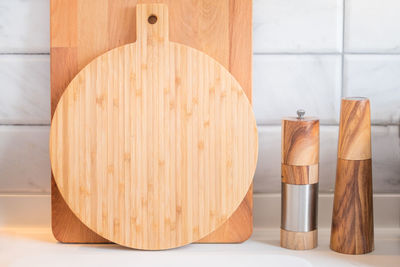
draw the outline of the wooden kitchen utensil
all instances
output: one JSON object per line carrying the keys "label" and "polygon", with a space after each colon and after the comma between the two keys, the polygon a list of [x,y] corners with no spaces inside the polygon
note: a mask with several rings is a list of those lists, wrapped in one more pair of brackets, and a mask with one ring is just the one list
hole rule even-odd
{"label": "wooden kitchen utensil", "polygon": [[50,136],[50,155],[54,177],[62,195],[76,216],[91,229],[108,240],[125,246],[142,249],[165,249],[184,245],[198,240],[213,231],[229,218],[243,200],[250,186],[255,169],[257,157],[257,129],[251,106],[240,86],[230,73],[214,60],[201,52],[180,44],[169,42],[168,33],[168,14],[166,4],[137,5],[137,42],[114,49],[95,59],[74,78],[61,98],[53,117]]}
{"label": "wooden kitchen utensil", "polygon": [[[93,59],[109,50],[136,41],[136,3],[149,3],[158,2],[167,4],[171,13],[170,18],[170,40],[190,46],[204,52],[215,59],[231,72],[240,84],[251,103],[252,82],[252,0],[236,0],[220,1],[198,0],[194,1],[180,0],[75,0],[50,0],[51,93],[51,111],[53,115],[60,97],[74,76]],[[72,243],[96,243],[109,241],[98,235],[83,224],[73,213],[61,195],[52,176],[51,181],[52,225],[53,234],[58,241]],[[210,234],[197,242],[204,243],[211,243],[241,242],[249,238],[253,228],[253,218],[252,211],[253,203],[251,186],[245,198],[237,209],[227,221]]]}
{"label": "wooden kitchen utensil", "polygon": [[282,119],[282,150],[281,154],[282,196],[281,227],[280,232],[281,247],[297,250],[302,250],[316,248],[318,239],[317,219],[319,168],[319,119],[311,117],[303,117],[305,112],[302,110],[298,110],[298,117],[291,117]]}
{"label": "wooden kitchen utensil", "polygon": [[332,223],[330,246],[332,250],[342,253],[349,254],[362,254],[371,252],[374,248],[373,204],[372,193],[372,176],[371,143],[370,104],[368,98],[353,97],[342,99],[341,106],[338,149],[338,157]]}

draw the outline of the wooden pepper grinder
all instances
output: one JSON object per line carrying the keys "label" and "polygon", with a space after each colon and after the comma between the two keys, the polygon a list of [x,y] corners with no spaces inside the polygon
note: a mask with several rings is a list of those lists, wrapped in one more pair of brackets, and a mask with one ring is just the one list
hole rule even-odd
{"label": "wooden pepper grinder", "polygon": [[281,216],[281,247],[298,250],[302,250],[316,248],[318,239],[317,230],[317,212],[318,192],[319,170],[319,119],[308,117],[303,117],[305,113],[304,110],[297,110],[298,117],[284,118],[282,121],[282,137],[281,172],[282,183]]}
{"label": "wooden pepper grinder", "polygon": [[341,106],[338,148],[338,155],[336,179],[330,245],[331,249],[338,252],[348,254],[362,254],[372,252],[374,247],[373,207],[372,190],[371,135],[370,112],[370,104],[368,98],[355,97],[342,99]]}

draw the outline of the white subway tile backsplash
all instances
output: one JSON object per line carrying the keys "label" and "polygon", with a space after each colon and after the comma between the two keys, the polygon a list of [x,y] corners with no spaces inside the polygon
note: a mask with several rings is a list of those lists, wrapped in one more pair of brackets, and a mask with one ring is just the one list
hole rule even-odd
{"label": "white subway tile backsplash", "polygon": [[0,193],[17,192],[50,192],[50,170],[48,141],[49,133],[49,126],[0,126]]}
{"label": "white subway tile backsplash", "polygon": [[318,116],[321,120],[321,122],[330,124],[338,122],[339,106],[341,91],[341,57],[334,55],[254,55],[254,71],[253,102],[256,119],[259,124],[279,124],[282,117],[296,115],[296,110],[300,108],[305,109],[308,116]]}
{"label": "white subway tile backsplash", "polygon": [[320,192],[334,192],[334,188],[336,176],[337,151],[339,127],[337,126],[320,126],[320,156],[319,183],[319,188]]}
{"label": "white subway tile backsplash", "polygon": [[324,0],[326,1],[312,0],[293,1],[289,0],[254,0],[253,9],[254,52],[258,53],[287,52],[293,53],[300,52],[340,52],[342,47],[342,28],[343,0]]}
{"label": "white subway tile backsplash", "polygon": [[254,179],[254,192],[258,193],[273,192],[280,192],[281,178],[280,179],[281,169],[280,170],[281,162],[281,126],[258,126],[259,141],[258,159],[257,166]]}
{"label": "white subway tile backsplash", "polygon": [[373,123],[380,124],[400,124],[400,55],[346,55],[344,67],[344,96],[365,96],[370,98],[371,104],[371,118]]}
{"label": "white subway tile backsplash", "polygon": [[374,191],[384,193],[400,193],[400,138],[399,125],[395,126],[372,126],[372,151],[373,173],[373,181]]}
{"label": "white subway tile backsplash", "polygon": [[49,0],[2,0],[0,3],[0,53],[49,53],[49,16],[50,12],[49,7]]}
{"label": "white subway tile backsplash", "polygon": [[400,18],[399,14],[400,8],[400,1],[396,0],[346,0],[345,5],[345,36],[344,41],[345,47],[345,51],[350,52],[376,52],[380,53],[391,52],[400,52]]}
{"label": "white subway tile backsplash", "polygon": [[0,124],[45,124],[50,123],[50,78],[49,55],[0,55]]}

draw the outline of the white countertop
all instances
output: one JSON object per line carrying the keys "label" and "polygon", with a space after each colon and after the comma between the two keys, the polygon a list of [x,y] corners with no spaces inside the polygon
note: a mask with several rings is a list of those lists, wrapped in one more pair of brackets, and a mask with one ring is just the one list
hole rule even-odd
{"label": "white countertop", "polygon": [[279,229],[256,230],[251,239],[241,244],[193,244],[180,248],[163,251],[140,251],[109,244],[97,245],[62,244],[57,242],[53,237],[50,229],[20,229],[6,229],[0,230],[0,266],[5,267],[30,266],[51,267],[66,266],[110,266],[114,267],[121,266],[187,266],[191,267],[200,266],[204,267],[219,266],[294,266],[298,267],[307,266],[390,266],[400,266],[400,229],[375,229],[375,251],[369,254],[355,256],[336,253],[329,249],[329,229],[320,230],[318,248],[307,251],[296,251],[279,248]]}

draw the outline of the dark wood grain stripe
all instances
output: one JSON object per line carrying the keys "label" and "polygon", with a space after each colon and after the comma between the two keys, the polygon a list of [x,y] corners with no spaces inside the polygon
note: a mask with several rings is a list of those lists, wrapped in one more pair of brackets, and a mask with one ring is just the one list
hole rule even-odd
{"label": "dark wood grain stripe", "polygon": [[350,254],[362,254],[371,252],[374,248],[373,204],[372,201],[372,163],[370,159],[357,161],[338,159],[336,183],[335,188],[334,202],[330,245],[331,249],[341,253]]}

